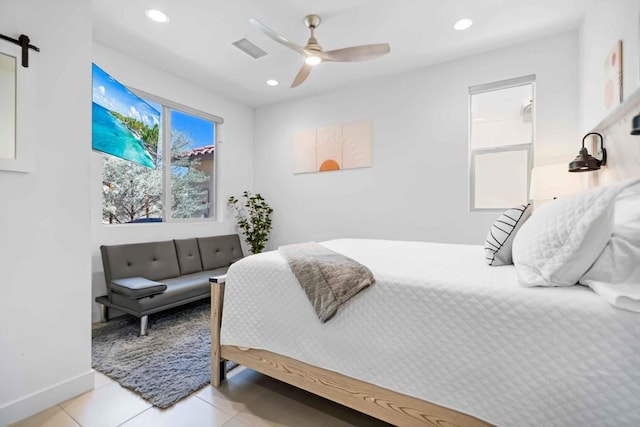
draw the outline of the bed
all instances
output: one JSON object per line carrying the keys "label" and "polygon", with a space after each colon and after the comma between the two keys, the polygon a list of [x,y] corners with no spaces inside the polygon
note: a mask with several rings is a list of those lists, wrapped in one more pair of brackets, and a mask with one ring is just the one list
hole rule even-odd
{"label": "bed", "polygon": [[212,384],[216,387],[221,379],[219,358],[233,361],[397,425],[479,426],[484,425],[640,425],[640,314],[615,308],[587,287],[547,288],[519,287],[514,266],[488,267],[484,261],[483,246],[358,239],[340,239],[320,243],[325,247],[349,257],[370,268],[377,282],[343,305],[331,321],[320,323],[284,258],[276,250],[248,257],[230,267],[225,285],[212,284]]}
{"label": "bed", "polygon": [[[321,242],[323,246],[369,267],[376,282],[343,305],[331,320],[321,323],[284,258],[277,250],[248,257],[230,267],[225,283],[212,284],[212,385],[218,386],[222,377],[220,359],[228,359],[398,426],[546,426],[640,426],[640,180],[640,154],[637,136],[629,136],[629,121],[640,112],[640,89],[594,129],[605,136],[610,154],[606,167],[589,177],[590,191],[576,198],[582,205],[561,198],[537,209],[517,233],[513,230],[513,265],[488,267],[483,246],[376,240],[343,239]],[[610,192],[616,182],[635,179],[634,196],[620,199],[623,192]]]}

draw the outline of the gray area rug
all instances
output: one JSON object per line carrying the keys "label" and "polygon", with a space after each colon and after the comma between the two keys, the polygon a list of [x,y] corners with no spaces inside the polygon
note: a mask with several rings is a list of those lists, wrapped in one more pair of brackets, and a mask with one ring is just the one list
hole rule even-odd
{"label": "gray area rug", "polygon": [[195,391],[210,383],[210,301],[207,299],[149,316],[148,336],[139,336],[139,319],[131,316],[114,320],[92,330],[92,360],[93,368],[115,380],[125,387],[139,394],[145,399],[159,408],[166,408]]}

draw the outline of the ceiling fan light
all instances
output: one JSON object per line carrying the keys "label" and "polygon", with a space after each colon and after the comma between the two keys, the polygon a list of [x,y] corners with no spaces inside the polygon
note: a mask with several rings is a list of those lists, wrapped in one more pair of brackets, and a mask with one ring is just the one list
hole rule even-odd
{"label": "ceiling fan light", "polygon": [[319,64],[322,61],[320,57],[318,56],[313,55],[311,56],[307,56],[305,59],[305,63],[312,66]]}
{"label": "ceiling fan light", "polygon": [[266,81],[266,84],[270,86],[274,87],[279,85],[279,82],[277,80],[273,79],[270,79]]}

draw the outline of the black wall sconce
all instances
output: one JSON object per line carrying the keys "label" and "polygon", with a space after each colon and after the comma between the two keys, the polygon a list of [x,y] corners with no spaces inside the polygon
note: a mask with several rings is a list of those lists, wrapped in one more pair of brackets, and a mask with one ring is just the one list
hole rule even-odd
{"label": "black wall sconce", "polygon": [[[569,172],[585,172],[597,170],[606,164],[607,157],[606,150],[603,145],[603,137],[600,133],[592,132],[586,134],[583,138],[582,143],[582,147],[577,157],[573,161],[569,163]],[[585,139],[591,135],[596,135],[600,138],[601,158],[600,160],[590,155],[588,151],[585,147]],[[638,129],[639,133],[640,129]]]}
{"label": "black wall sconce", "polygon": [[632,120],[632,126],[631,135],[640,135],[640,114],[637,114]]}

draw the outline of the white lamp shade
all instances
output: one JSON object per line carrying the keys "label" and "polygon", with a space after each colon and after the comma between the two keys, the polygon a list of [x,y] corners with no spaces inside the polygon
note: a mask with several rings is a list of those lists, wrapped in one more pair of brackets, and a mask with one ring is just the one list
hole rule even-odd
{"label": "white lamp shade", "polygon": [[532,200],[548,200],[584,190],[581,174],[573,173],[568,172],[567,164],[556,164],[546,166],[534,167],[531,174],[529,198]]}

